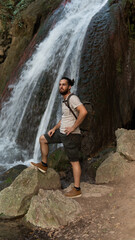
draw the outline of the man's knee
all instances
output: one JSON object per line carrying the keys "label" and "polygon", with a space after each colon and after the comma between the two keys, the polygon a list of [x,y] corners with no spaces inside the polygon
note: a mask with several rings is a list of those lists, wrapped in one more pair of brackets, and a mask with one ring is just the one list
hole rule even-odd
{"label": "man's knee", "polygon": [[70,161],[70,162],[73,168],[74,165],[75,166],[80,165],[79,159],[78,161]]}
{"label": "man's knee", "polygon": [[41,135],[39,139],[39,142],[42,143],[46,143],[47,145],[48,142],[44,135]]}

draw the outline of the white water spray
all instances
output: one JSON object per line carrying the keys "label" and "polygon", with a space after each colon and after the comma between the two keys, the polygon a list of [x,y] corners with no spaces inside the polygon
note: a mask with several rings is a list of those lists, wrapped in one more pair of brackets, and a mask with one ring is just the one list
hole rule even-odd
{"label": "white water spray", "polygon": [[[69,77],[76,79],[76,84],[74,90],[75,91],[77,87],[77,83],[78,79],[80,64],[81,51],[86,31],[88,26],[91,19],[105,4],[108,0],[73,0],[65,6],[61,19],[50,32],[46,38],[40,43],[33,55],[27,62],[22,72],[18,83],[14,85],[11,97],[8,102],[4,104],[1,114],[0,122],[1,122],[0,128],[1,138],[1,142],[3,142],[2,139],[6,139],[3,144],[0,150],[4,149],[6,156],[8,151],[9,146],[14,145],[27,108],[33,92],[39,79],[43,73],[49,71],[51,69],[54,74],[56,78],[52,92],[50,96],[46,110],[42,118],[37,135],[35,144],[34,155],[34,159],[37,160],[39,153],[39,136],[45,132],[47,128],[53,108],[57,93],[59,81],[65,70],[68,66]],[[61,64],[57,70],[56,66],[58,59],[62,59]],[[0,159],[0,164],[5,162]],[[16,160],[12,160],[13,163]]]}

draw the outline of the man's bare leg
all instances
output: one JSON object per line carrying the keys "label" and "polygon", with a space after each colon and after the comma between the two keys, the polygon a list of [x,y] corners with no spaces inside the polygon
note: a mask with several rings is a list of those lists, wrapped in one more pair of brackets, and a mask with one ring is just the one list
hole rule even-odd
{"label": "man's bare leg", "polygon": [[81,167],[79,161],[75,162],[71,162],[71,163],[73,169],[74,183],[74,188],[73,188],[68,192],[65,193],[65,196],[70,198],[74,198],[82,196],[81,195],[80,183],[81,171]]}
{"label": "man's bare leg", "polygon": [[44,136],[43,134],[40,138],[40,145],[42,160],[40,163],[36,163],[32,162],[29,164],[33,167],[38,168],[41,172],[45,173],[46,172],[48,167],[47,163],[48,149],[49,151],[48,147],[48,143],[45,137]]}
{"label": "man's bare leg", "polygon": [[78,161],[74,162],[71,162],[71,163],[73,170],[74,182],[74,186],[78,188],[80,187],[80,181],[81,173],[81,169],[80,162]]}
{"label": "man's bare leg", "polygon": [[47,163],[48,152],[49,150],[48,143],[44,135],[42,135],[39,140],[40,142],[40,147],[42,159],[42,162]]}

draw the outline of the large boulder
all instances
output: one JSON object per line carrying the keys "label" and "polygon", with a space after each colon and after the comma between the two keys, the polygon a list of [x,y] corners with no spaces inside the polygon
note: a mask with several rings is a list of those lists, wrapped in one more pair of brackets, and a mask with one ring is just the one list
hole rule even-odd
{"label": "large boulder", "polygon": [[47,190],[49,191],[39,190],[39,192],[38,196],[35,196],[32,198],[30,207],[25,217],[26,221],[36,226],[44,228],[58,228],[61,226],[66,225],[70,222],[74,220],[77,215],[81,212],[81,208],[79,204],[79,203],[72,199],[69,199],[64,196],[61,191],[57,190],[58,191]]}
{"label": "large boulder", "polygon": [[32,168],[27,168],[17,177],[11,185],[0,192],[0,217],[9,218],[21,216],[25,214],[28,210],[32,196],[38,193],[39,189],[58,189],[61,187],[59,175],[57,174],[55,170],[49,168],[46,174],[42,174],[41,172],[36,169]]}
{"label": "large boulder", "polygon": [[120,180],[122,178],[126,176],[131,166],[130,165],[127,160],[118,153],[117,152],[115,153],[110,155],[100,166],[97,170],[96,175],[96,183],[99,184],[104,183],[108,183],[114,181]]}
{"label": "large boulder", "polygon": [[135,160],[135,130],[118,129],[115,133],[115,134],[117,138],[117,152],[118,152],[123,155],[129,160]]}

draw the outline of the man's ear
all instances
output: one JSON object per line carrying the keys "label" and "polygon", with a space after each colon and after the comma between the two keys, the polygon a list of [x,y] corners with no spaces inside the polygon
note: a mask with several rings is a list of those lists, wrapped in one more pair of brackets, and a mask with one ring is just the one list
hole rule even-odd
{"label": "man's ear", "polygon": [[69,84],[69,89],[70,91],[71,87]]}

